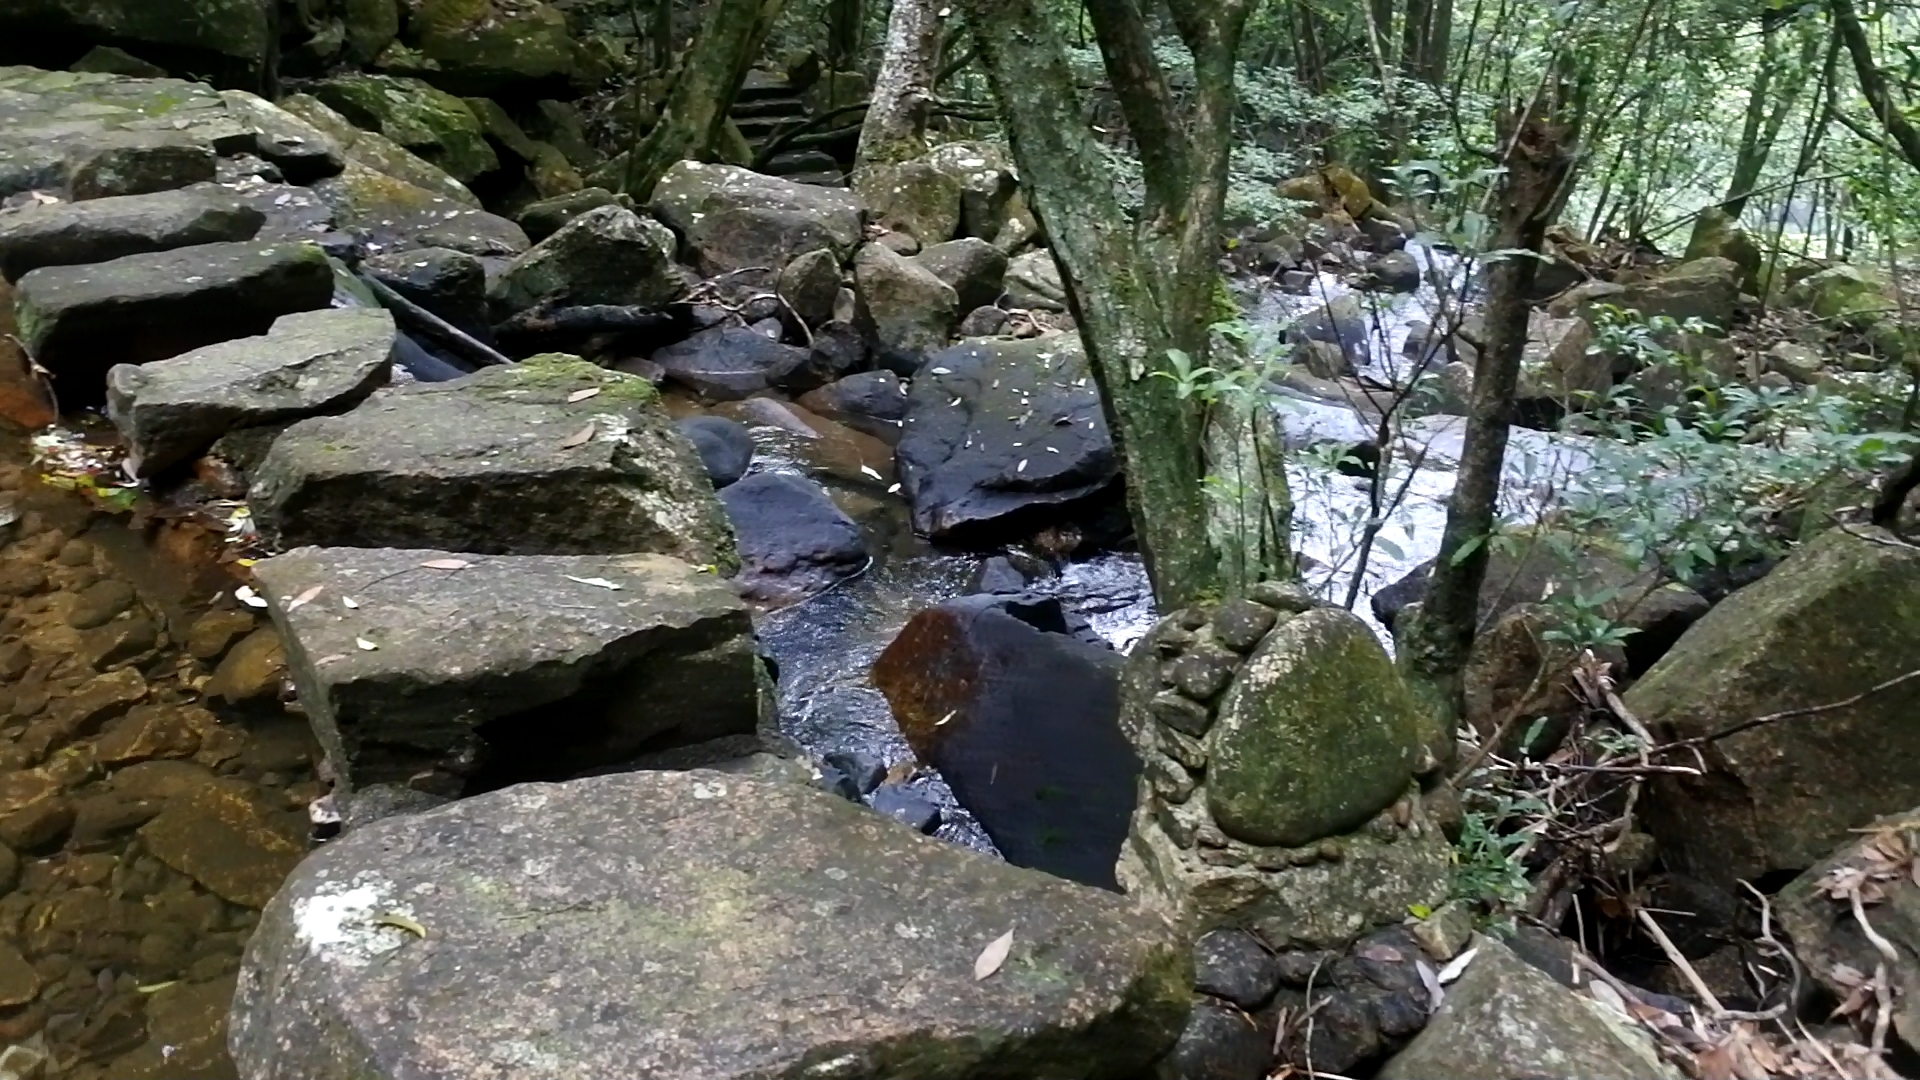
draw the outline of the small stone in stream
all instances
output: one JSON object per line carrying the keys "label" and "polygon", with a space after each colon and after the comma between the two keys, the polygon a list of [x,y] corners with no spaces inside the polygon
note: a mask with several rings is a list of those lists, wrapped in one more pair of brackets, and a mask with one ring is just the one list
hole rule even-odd
{"label": "small stone in stream", "polygon": [[195,762],[168,760],[157,760],[127,766],[114,772],[109,782],[114,792],[127,799],[144,800],[169,800],[215,782],[216,778],[210,768]]}
{"label": "small stone in stream", "polygon": [[1276,619],[1275,611],[1267,606],[1247,600],[1236,599],[1223,602],[1215,613],[1212,626],[1215,639],[1236,652],[1244,654],[1251,651],[1272,627]]}
{"label": "small stone in stream", "polygon": [[75,812],[72,802],[64,796],[53,795],[0,818],[0,841],[14,849],[31,853],[43,853],[59,846],[67,835],[75,820]]}
{"label": "small stone in stream", "polygon": [[186,644],[188,653],[196,659],[203,661],[215,661],[224,655],[233,642],[253,631],[256,625],[256,618],[248,612],[234,609],[218,609],[206,612],[194,620],[188,630]]}
{"label": "small stone in stream", "polygon": [[[724,1080],[799,1075],[820,1062],[852,1059],[857,1075],[959,1080],[969,1077],[1142,1077],[1176,1038],[1189,1003],[1187,946],[1169,921],[1129,900],[1021,870],[878,820],[871,811],[806,787],[699,771],[626,773],[555,785],[520,785],[344,837],[321,848],[290,877],[248,943],[229,1035],[240,1074],[256,1080],[335,1080],[346,1075],[326,1063],[354,1060],[365,1077],[470,1075],[476,1062],[535,1060],[522,1074]],[[980,952],[1011,929],[1014,944],[997,973],[975,977]],[[534,1014],[543,1016],[537,1059],[512,1048]],[[558,837],[592,837],[594,858],[556,857]],[[388,912],[419,921],[429,938],[371,924]]]}
{"label": "small stone in stream", "polygon": [[91,263],[193,245],[252,239],[265,219],[263,214],[221,189],[195,189],[67,203],[30,204],[0,216],[0,275],[12,281],[40,267]]}
{"label": "small stone in stream", "polygon": [[995,337],[1003,333],[1012,317],[1004,310],[996,306],[988,305],[974,308],[962,321],[956,333],[959,338]]}
{"label": "small stone in stream", "polygon": [[48,583],[48,577],[45,569],[36,563],[21,561],[13,561],[0,565],[0,596],[21,597],[33,595],[45,589]]}
{"label": "small stone in stream", "polygon": [[63,566],[74,567],[88,566],[92,561],[95,551],[94,547],[86,541],[76,538],[65,542],[53,560]]}
{"label": "small stone in stream", "polygon": [[835,303],[842,281],[839,257],[830,249],[823,248],[798,256],[783,269],[778,280],[778,294],[808,327],[818,327],[832,320]]}
{"label": "small stone in stream", "polygon": [[474,553],[575,554],[653,551],[730,572],[737,563],[723,513],[694,448],[675,432],[655,390],[643,381],[566,356],[549,354],[451,381],[395,389],[377,396],[347,415],[303,420],[283,432],[252,477],[249,503],[263,533],[284,547],[303,545],[434,547]]}
{"label": "small stone in stream", "polygon": [[676,239],[668,228],[621,206],[611,205],[589,210],[519,256],[488,283],[488,298],[497,314],[512,314],[543,304],[572,306],[600,304],[659,308],[685,289],[673,267]]}
{"label": "small stone in stream", "polygon": [[104,670],[125,662],[147,658],[159,644],[159,628],[152,618],[143,613],[136,613],[131,617],[118,619],[82,633],[80,651],[92,667]]}
{"label": "small stone in stream", "polygon": [[222,699],[231,705],[243,705],[276,698],[287,670],[287,660],[280,636],[273,628],[262,627],[249,634],[230,650],[216,668],[205,688],[207,697]]}
{"label": "small stone in stream", "polygon": [[960,310],[971,312],[992,304],[1001,295],[1008,258],[984,239],[970,237],[936,244],[924,249],[914,258],[914,262],[954,289],[958,298]]}
{"label": "small stone in stream", "polygon": [[819,770],[820,775],[815,783],[822,790],[856,803],[863,802],[863,795],[858,783],[851,775],[839,768],[829,764],[823,764]]}
{"label": "small stone in stream", "polygon": [[211,147],[175,133],[122,131],[82,142],[67,154],[68,187],[72,198],[77,201],[160,192],[216,180],[216,154]]}
{"label": "small stone in stream", "polygon": [[29,648],[22,642],[14,641],[0,644],[0,679],[15,680],[24,675],[30,666],[32,657]]}
{"label": "small stone in stream", "polygon": [[587,212],[606,206],[615,205],[620,201],[613,193],[603,188],[594,187],[554,196],[530,204],[520,211],[516,220],[533,242],[537,243],[544,240]]}
{"label": "small stone in stream", "polygon": [[885,785],[873,791],[870,800],[871,809],[903,823],[921,833],[930,835],[936,831],[941,823],[942,816],[938,807],[918,793],[899,785]]}
{"label": "small stone in stream", "polygon": [[736,482],[744,476],[750,464],[754,451],[752,436],[745,426],[735,421],[715,416],[695,416],[678,421],[675,428],[693,444],[700,457],[709,478],[717,490]]}
{"label": "small stone in stream", "polygon": [[491,332],[487,304],[487,274],[479,258],[466,253],[442,248],[419,248],[411,250],[372,256],[360,265],[364,273],[465,332],[485,339]]}
{"label": "small stone in stream", "polygon": [[85,630],[100,626],[132,607],[135,600],[135,591],[126,582],[116,579],[106,579],[86,588],[76,598],[66,620],[74,629]]}
{"label": "small stone in stream", "polygon": [[995,556],[982,563],[975,573],[969,591],[976,593],[999,594],[1015,594],[1024,592],[1028,585],[1027,577],[1005,556]]}
{"label": "small stone in stream", "polygon": [[130,463],[138,476],[149,476],[195,457],[230,429],[275,424],[353,407],[389,379],[396,334],[392,315],[381,309],[343,308],[304,312],[280,317],[264,336],[225,342],[168,360],[114,367],[108,374],[107,412],[130,443]]}
{"label": "small stone in stream", "polygon": [[199,747],[198,731],[213,727],[217,722],[211,713],[194,706],[167,706],[150,704],[136,706],[121,718],[111,723],[94,744],[97,759],[102,765],[114,766],[161,758],[189,758]]}
{"label": "small stone in stream", "polygon": [[1368,277],[1381,288],[1391,292],[1412,292],[1418,289],[1421,281],[1421,270],[1415,258],[1403,250],[1387,252],[1373,260],[1368,267]]}
{"label": "small stone in stream", "polygon": [[11,892],[19,883],[21,872],[21,861],[18,855],[10,848],[0,845],[0,891]]}
{"label": "small stone in stream", "polygon": [[656,350],[651,358],[664,370],[667,379],[710,401],[738,400],[787,383],[793,375],[804,370],[810,357],[807,350],[773,341],[744,327],[725,325],[701,331],[684,341]]}
{"label": "small stone in stream", "polygon": [[1246,931],[1233,928],[1221,928],[1202,935],[1195,943],[1195,988],[1202,993],[1225,1000],[1248,1012],[1259,1010],[1272,998],[1280,983],[1280,967],[1273,954]]}
{"label": "small stone in stream", "polygon": [[750,598],[770,602],[792,602],[862,571],[871,562],[861,531],[816,482],[799,475],[767,472],[745,478],[718,493],[735,530],[742,568],[735,584]]}
{"label": "small stone in stream", "polygon": [[1192,1010],[1179,1040],[1164,1066],[1167,1074],[1189,1080],[1262,1080],[1269,1075],[1273,1064],[1273,1039],[1270,1021],[1258,1020],[1204,998]]}
{"label": "small stone in stream", "polygon": [[825,764],[839,770],[854,781],[858,793],[862,796],[872,793],[885,779],[887,772],[887,764],[876,756],[856,751],[836,751],[826,755],[824,759]]}
{"label": "small stone in stream", "polygon": [[327,307],[333,293],[333,271],[319,247],[303,243],[201,245],[78,267],[47,267],[25,274],[14,288],[21,343],[61,382],[63,406],[79,407],[100,401],[105,373],[115,363],[137,364],[170,357],[214,343],[266,332],[281,315]]}
{"label": "small stone in stream", "polygon": [[171,1080],[182,1077],[217,1077],[233,1075],[231,1060],[226,1047],[227,1012],[232,1002],[236,978],[229,970],[208,981],[174,980],[154,990],[145,1007],[145,1042],[113,1061],[107,1071],[118,1080]]}
{"label": "small stone in stream", "polygon": [[[502,783],[564,775],[630,760],[640,752],[754,732],[760,719],[762,677],[747,608],[722,578],[661,555],[559,556],[483,556],[426,550],[301,548],[261,562],[254,571],[286,641],[302,703],[343,789],[392,781],[451,796]],[[321,583],[360,604],[357,610],[319,601],[290,609],[287,599]],[[422,565],[450,561],[465,564],[454,570]]]}
{"label": "small stone in stream", "polygon": [[901,441],[908,404],[907,392],[899,376],[890,371],[877,370],[848,375],[830,384],[808,392],[798,400],[801,405],[826,418],[838,421],[890,444]]}
{"label": "small stone in stream", "polygon": [[303,831],[293,828],[286,815],[270,810],[247,789],[224,782],[201,787],[170,803],[160,815],[141,828],[140,835],[148,851],[171,868],[189,876],[220,897],[243,907],[262,908],[306,852]]}

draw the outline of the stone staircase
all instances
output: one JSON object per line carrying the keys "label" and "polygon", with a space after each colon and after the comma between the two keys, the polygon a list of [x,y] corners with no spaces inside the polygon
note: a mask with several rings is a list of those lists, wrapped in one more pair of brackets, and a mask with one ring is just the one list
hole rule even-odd
{"label": "stone staircase", "polygon": [[[770,141],[785,131],[808,121],[812,115],[802,91],[780,76],[757,70],[750,73],[735,100],[730,116],[756,154]],[[833,147],[840,155],[819,149],[808,149],[782,153],[771,160],[764,171],[800,182],[829,186],[844,186],[854,147]]]}

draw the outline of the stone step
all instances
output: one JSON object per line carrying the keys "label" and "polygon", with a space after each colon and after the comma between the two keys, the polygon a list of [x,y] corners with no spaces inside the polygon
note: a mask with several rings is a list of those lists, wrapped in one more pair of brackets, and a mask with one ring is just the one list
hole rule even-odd
{"label": "stone step", "polygon": [[756,145],[780,131],[805,118],[773,117],[762,116],[740,119],[735,122],[742,135],[748,142]]}
{"label": "stone step", "polygon": [[787,119],[805,119],[807,112],[805,104],[796,96],[772,97],[749,101],[736,102],[731,111],[731,116],[737,120],[752,117],[779,117]]}
{"label": "stone step", "polygon": [[522,785],[348,834],[306,859],[263,913],[244,960],[228,1040],[246,1080],[356,1080],[493,1075],[535,1080],[587,1077],[723,1080],[802,1075],[960,1080],[971,1077],[1145,1077],[1179,1034],[1191,1005],[1189,949],[1171,922],[1125,898],[1009,866],[884,820],[842,798],[804,786],[698,771],[629,773],[555,785]]}
{"label": "stone step", "polygon": [[14,292],[22,345],[53,377],[63,408],[95,405],[103,399],[105,372],[114,365],[164,359],[215,343],[266,332],[279,316],[329,306],[334,290],[333,270],[318,245],[301,242],[263,244],[236,242],[198,245],[86,265],[44,267],[21,276]]}
{"label": "stone step", "polygon": [[307,547],[265,560],[254,571],[284,640],[302,705],[345,790],[388,782],[455,797],[517,781],[558,778],[625,762],[649,752],[756,732],[762,682],[749,611],[724,580],[680,560],[658,555],[492,556],[447,551]]}
{"label": "stone step", "polygon": [[0,215],[0,275],[11,281],[41,267],[85,264],[203,244],[252,240],[266,217],[228,190],[209,184],[188,189],[74,202],[30,204]]}
{"label": "stone step", "polygon": [[735,96],[735,103],[794,96],[795,88],[785,77],[761,70],[756,69],[749,72]]}
{"label": "stone step", "polygon": [[536,358],[445,383],[420,384],[382,393],[348,414],[302,420],[280,435],[251,479],[250,506],[263,534],[282,548],[309,544],[346,547],[430,547],[495,554],[601,554],[643,552],[666,554],[731,573],[736,560],[728,527],[696,451],[673,428],[650,384],[570,358]]}

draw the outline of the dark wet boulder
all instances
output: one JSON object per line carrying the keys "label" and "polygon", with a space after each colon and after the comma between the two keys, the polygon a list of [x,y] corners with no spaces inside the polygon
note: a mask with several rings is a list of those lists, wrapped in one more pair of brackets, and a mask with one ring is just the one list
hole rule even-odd
{"label": "dark wet boulder", "polygon": [[879,244],[867,244],[855,258],[854,271],[859,304],[859,323],[872,345],[878,363],[903,376],[913,376],[928,357],[946,347],[961,314],[956,291],[929,270]]}
{"label": "dark wet boulder", "polygon": [[497,314],[503,317],[538,305],[614,305],[656,308],[665,305],[686,287],[672,266],[676,240],[669,229],[626,208],[611,204],[585,212],[518,257],[490,282],[489,297]]}
{"label": "dark wet boulder", "polygon": [[492,554],[597,554],[641,551],[665,554],[728,571],[735,565],[731,538],[697,453],[676,431],[645,380],[611,372],[571,357],[537,357],[449,382],[409,386],[378,395],[347,415],[303,420],[281,434],[254,473],[248,500],[262,531],[282,546],[432,547]]}
{"label": "dark wet boulder", "polygon": [[1381,254],[1368,265],[1369,278],[1380,288],[1392,292],[1413,292],[1419,288],[1421,277],[1420,266],[1413,256],[1402,249]]}
{"label": "dark wet boulder", "polygon": [[339,142],[311,123],[256,95],[238,90],[222,91],[221,97],[231,115],[250,129],[252,137],[246,149],[273,166],[290,183],[305,184],[337,174],[344,168],[345,152]]}
{"label": "dark wet boulder", "polygon": [[913,257],[913,262],[955,290],[961,311],[969,311],[992,304],[1001,295],[1008,264],[1006,257],[985,240],[970,237],[932,245]]}
{"label": "dark wet boulder", "polygon": [[901,785],[885,785],[872,792],[868,804],[877,812],[898,821],[923,834],[933,834],[942,822],[941,811],[932,801]]}
{"label": "dark wet boulder", "polygon": [[289,663],[307,715],[345,790],[389,781],[452,797],[529,779],[556,779],[656,750],[754,732],[760,718],[760,671],[748,611],[723,579],[676,559],[658,555],[488,556],[423,549],[300,548],[259,563],[255,573],[288,649]]}
{"label": "dark wet boulder", "polygon": [[400,295],[462,330],[484,337],[490,332],[486,298],[487,278],[484,266],[477,256],[449,249],[429,247],[372,256],[361,263],[362,272],[392,289]]}
{"label": "dark wet boulder", "polygon": [[67,193],[75,200],[130,196],[167,191],[217,179],[217,156],[213,147],[182,133],[121,130],[90,138],[69,149],[66,156]]}
{"label": "dark wet boulder", "polygon": [[675,426],[698,452],[708,476],[717,490],[737,482],[745,475],[754,453],[754,444],[750,433],[745,426],[735,421],[715,416],[697,416],[680,420]]}
{"label": "dark wet boulder", "polygon": [[74,407],[100,401],[106,370],[117,363],[141,363],[173,356],[213,343],[266,332],[279,316],[328,306],[334,292],[333,272],[321,248],[307,243],[220,243],[135,255],[87,266],[41,268],[22,276],[14,291],[21,343],[56,377],[63,405]]}
{"label": "dark wet boulder", "polygon": [[964,343],[933,356],[912,383],[898,457],[901,479],[918,530],[931,537],[957,539],[1027,530],[1071,514],[1073,505],[1105,491],[1118,476],[1118,464],[1079,338],[1070,333],[1025,340]]}
{"label": "dark wet boulder", "polygon": [[1009,860],[1090,885],[1114,888],[1114,868],[1135,802],[1139,762],[1117,723],[1120,657],[1111,650],[1070,637],[1057,603],[1034,603],[1017,597],[975,596],[946,603],[916,614],[876,661],[871,674],[918,759],[935,767]]}
{"label": "dark wet boulder", "polygon": [[842,283],[840,259],[831,249],[823,248],[802,255],[792,260],[782,271],[778,280],[778,293],[799,319],[810,327],[821,326],[831,320]]}
{"label": "dark wet boulder", "polygon": [[[832,1061],[849,1076],[961,1080],[977,1077],[1075,1076],[1103,1080],[1142,1076],[1173,1042],[1188,1010],[1188,953],[1169,924],[1129,902],[929,839],[824,792],[703,771],[634,773],[504,790],[360,830],[328,845],[296,871],[254,932],[236,995],[230,1042],[241,1074],[253,1080],[340,1080],[508,1072],[519,1077],[646,1076],[664,1080],[735,1080],[800,1074]],[[980,956],[1010,932],[1004,961],[984,964]],[[396,915],[426,929],[426,940],[391,925]],[[528,1042],[530,1016],[539,1016],[539,1043]]]}
{"label": "dark wet boulder", "polygon": [[196,456],[229,430],[287,422],[325,413],[345,411],[360,402],[388,380],[396,333],[391,315],[381,309],[324,309],[281,317],[265,335],[222,343],[168,360],[114,367],[108,374],[107,412],[129,443],[129,466],[140,476],[150,476]]}
{"label": "dark wet boulder", "polygon": [[845,190],[802,184],[732,166],[685,161],[671,167],[654,190],[651,212],[681,235],[689,258],[702,273],[714,275],[758,267],[776,274],[797,256],[826,247],[844,259],[862,240],[864,214],[857,200]]}
{"label": "dark wet boulder", "polygon": [[613,193],[602,188],[586,188],[546,198],[528,205],[518,213],[516,220],[536,244],[552,235],[581,215],[604,206],[618,205],[619,200]]}
{"label": "dark wet boulder", "polygon": [[830,384],[808,392],[798,402],[810,411],[896,445],[902,437],[908,402],[907,392],[900,378],[890,371],[880,370],[849,375]]}
{"label": "dark wet boulder", "polygon": [[117,43],[145,56],[162,57],[188,70],[213,74],[221,84],[259,86],[268,76],[273,62],[277,21],[272,4],[263,0],[27,0],[0,7],[0,31],[9,35],[42,35],[51,40]]}
{"label": "dark wet boulder", "polygon": [[68,203],[30,204],[0,215],[0,275],[12,281],[37,268],[102,262],[123,257],[195,245],[251,240],[264,222],[266,216],[223,189],[207,187]]}
{"label": "dark wet boulder", "polygon": [[791,602],[862,571],[870,560],[859,528],[813,480],[795,474],[766,472],[747,477],[719,492],[735,533],[742,567],[737,583],[750,598],[770,602]]}
{"label": "dark wet boulder", "polygon": [[723,325],[706,329],[681,342],[657,350],[652,358],[669,380],[710,401],[737,400],[785,384],[806,372],[809,350],[783,344],[745,326]]}

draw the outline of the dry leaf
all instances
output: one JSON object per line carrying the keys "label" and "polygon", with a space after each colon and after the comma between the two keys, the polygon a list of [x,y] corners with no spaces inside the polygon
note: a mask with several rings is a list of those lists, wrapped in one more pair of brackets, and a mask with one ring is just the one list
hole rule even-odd
{"label": "dry leaf", "polygon": [[1009,957],[1014,935],[1010,930],[988,944],[977,957],[974,966],[974,976],[977,981],[986,979],[999,971]]}
{"label": "dry leaf", "polygon": [[355,641],[357,647],[364,651],[375,651],[378,647],[376,643],[364,638],[356,638]]}
{"label": "dry leaf", "polygon": [[324,589],[324,585],[316,585],[304,591],[289,602],[287,606],[287,611],[293,611],[315,599]]}
{"label": "dry leaf", "polygon": [[347,659],[346,654],[332,654],[322,657],[315,661],[316,666],[332,663]]}
{"label": "dry leaf", "polygon": [[585,444],[593,438],[595,433],[595,424],[590,421],[583,428],[560,444],[562,449],[572,449]]}
{"label": "dry leaf", "polygon": [[1415,964],[1416,970],[1428,995],[1427,1011],[1430,1015],[1439,1009],[1445,998],[1445,992],[1440,983],[1434,969],[1423,959],[1418,959]]}
{"label": "dry leaf", "polygon": [[343,606],[348,609],[358,609],[360,605],[357,601],[350,597],[343,596],[341,599]]}
{"label": "dry leaf", "polygon": [[568,580],[605,589],[617,591],[622,589],[621,585],[606,579],[597,577],[591,578],[578,577],[571,575],[566,575]]}
{"label": "dry leaf", "polygon": [[599,395],[602,391],[601,388],[595,387],[581,390],[571,393],[566,400],[570,403],[575,403],[589,399]]}
{"label": "dry leaf", "polygon": [[419,565],[423,568],[452,571],[468,568],[472,565],[469,561],[451,558],[428,560]]}
{"label": "dry leaf", "polygon": [[882,474],[869,466],[862,464],[859,470],[864,474],[876,480],[882,479]]}
{"label": "dry leaf", "polygon": [[266,600],[257,595],[251,587],[244,585],[236,587],[234,595],[240,602],[250,607],[259,608],[265,608],[269,605]]}
{"label": "dry leaf", "polygon": [[1477,946],[1461,954],[1442,968],[1437,977],[1439,982],[1443,985],[1449,984],[1460,976],[1475,957],[1478,951]]}
{"label": "dry leaf", "polygon": [[1360,958],[1386,963],[1398,963],[1404,960],[1403,954],[1389,945],[1377,941],[1364,946],[1355,953]]}

